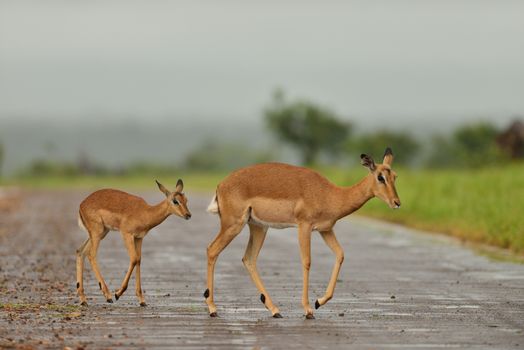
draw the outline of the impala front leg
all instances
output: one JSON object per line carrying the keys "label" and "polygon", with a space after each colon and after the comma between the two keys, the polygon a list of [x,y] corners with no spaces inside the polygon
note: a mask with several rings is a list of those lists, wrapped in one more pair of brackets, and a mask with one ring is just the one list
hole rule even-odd
{"label": "impala front leg", "polygon": [[146,306],[146,305],[141,286],[141,269],[140,271],[141,263],[141,251],[143,239],[141,238],[135,238],[134,241],[135,249],[137,256],[137,262],[135,267],[136,271],[135,270],[136,282],[136,296],[137,296],[139,300],[140,306]]}
{"label": "impala front leg", "polygon": [[134,241],[134,237],[130,234],[121,232],[121,234],[128,252],[130,260],[128,270],[126,274],[119,290],[115,292],[115,297],[117,301],[120,298],[126,290],[128,286],[128,283],[134,268],[136,266],[138,258],[136,253]]}
{"label": "impala front leg", "polygon": [[306,319],[314,319],[313,310],[309,304],[308,293],[309,272],[311,263],[311,231],[312,227],[308,224],[300,224],[298,229],[299,243],[302,263],[303,269],[303,285],[302,304],[304,308]]}
{"label": "impala front leg", "polygon": [[320,232],[322,237],[327,245],[333,252],[336,256],[336,260],[334,265],[329,283],[325,294],[322,298],[318,299],[315,303],[315,308],[317,309],[331,299],[334,293],[335,288],[340,269],[342,264],[344,260],[344,253],[340,245],[337,240],[333,230],[328,231]]}

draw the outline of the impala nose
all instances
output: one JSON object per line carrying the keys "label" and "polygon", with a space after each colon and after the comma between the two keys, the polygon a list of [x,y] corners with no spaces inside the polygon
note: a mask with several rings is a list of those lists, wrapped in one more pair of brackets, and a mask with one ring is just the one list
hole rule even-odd
{"label": "impala nose", "polygon": [[191,214],[189,213],[185,215],[185,219],[188,220],[191,218]]}
{"label": "impala nose", "polygon": [[400,200],[394,200],[395,208],[400,208],[401,204]]}

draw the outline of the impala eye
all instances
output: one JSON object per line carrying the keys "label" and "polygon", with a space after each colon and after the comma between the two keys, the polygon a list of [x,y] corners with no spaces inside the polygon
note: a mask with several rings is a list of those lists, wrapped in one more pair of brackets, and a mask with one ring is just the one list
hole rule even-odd
{"label": "impala eye", "polygon": [[383,174],[379,174],[377,178],[379,182],[384,183],[385,183],[385,180],[383,176],[381,175]]}
{"label": "impala eye", "polygon": [[175,199],[173,199],[173,204],[175,205],[179,205],[179,202]]}

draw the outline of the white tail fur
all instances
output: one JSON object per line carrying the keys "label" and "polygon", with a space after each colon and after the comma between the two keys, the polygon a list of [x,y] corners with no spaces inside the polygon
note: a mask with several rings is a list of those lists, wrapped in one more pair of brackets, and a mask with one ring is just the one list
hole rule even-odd
{"label": "white tail fur", "polygon": [[78,216],[78,225],[83,231],[88,232],[82,221],[80,214]]}
{"label": "white tail fur", "polygon": [[214,214],[218,214],[219,212],[218,204],[217,199],[217,198],[216,194],[215,194],[209,205],[207,209],[207,212]]}

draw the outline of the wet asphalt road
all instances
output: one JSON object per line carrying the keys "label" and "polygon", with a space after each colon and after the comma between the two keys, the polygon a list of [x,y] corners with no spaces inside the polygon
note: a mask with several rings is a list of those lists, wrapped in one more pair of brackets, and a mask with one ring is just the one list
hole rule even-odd
{"label": "wet asphalt road", "polygon": [[[335,349],[430,348],[511,349],[524,348],[524,265],[492,262],[440,236],[419,234],[399,227],[356,218],[340,221],[334,229],[346,255],[333,300],[315,312],[316,320],[304,320],[301,304],[302,277],[296,230],[292,229],[269,231],[258,262],[258,269],[271,296],[285,318],[273,319],[259,300],[259,295],[241,261],[249,236],[246,228],[219,257],[216,269],[216,302],[220,318],[209,318],[202,294],[206,287],[206,247],[218,231],[219,219],[204,212],[211,196],[188,194],[193,217],[189,222],[171,216],[144,239],[142,263],[142,281],[148,307],[140,307],[134,294],[134,275],[126,293],[114,304],[106,303],[86,259],[85,285],[89,308],[78,307],[75,291],[75,250],[87,235],[76,226],[77,205],[88,192],[25,192],[19,210],[0,214],[0,303],[0,348],[154,348],[291,349]],[[98,262],[110,290],[118,289],[127,268],[128,258],[119,233],[111,232],[101,244]],[[316,233],[313,238],[310,295],[312,303],[324,293],[335,258]],[[145,198],[151,203],[161,200],[161,193],[151,192]]]}

